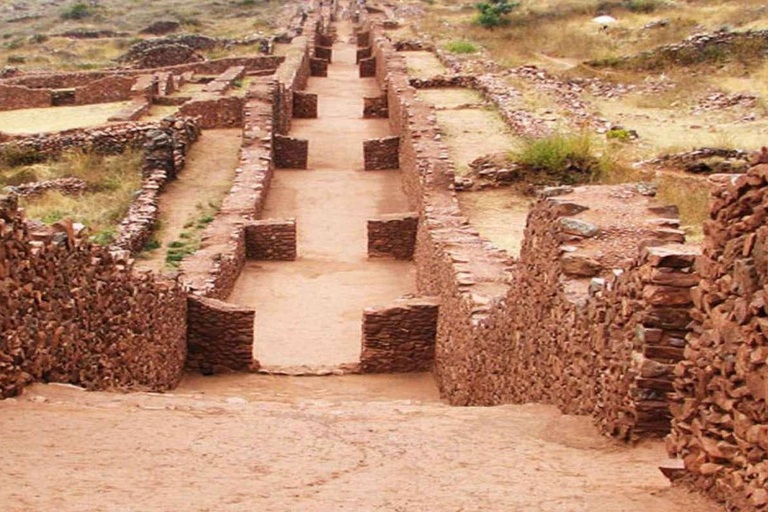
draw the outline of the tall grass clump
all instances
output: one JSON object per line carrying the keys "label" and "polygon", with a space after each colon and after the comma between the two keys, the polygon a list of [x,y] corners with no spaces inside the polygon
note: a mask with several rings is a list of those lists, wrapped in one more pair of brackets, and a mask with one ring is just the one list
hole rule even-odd
{"label": "tall grass clump", "polygon": [[467,54],[476,53],[478,50],[477,46],[471,42],[463,40],[455,40],[449,42],[445,45],[445,49],[452,53],[459,54]]}
{"label": "tall grass clump", "polygon": [[546,174],[560,182],[568,184],[589,181],[600,171],[601,162],[595,153],[590,135],[586,133],[573,134],[555,134],[537,139],[527,139],[518,153],[513,156],[514,160],[533,171]]}
{"label": "tall grass clump", "polygon": [[85,3],[81,2],[77,2],[66,9],[62,12],[61,17],[62,19],[73,20],[80,20],[89,17],[93,15],[93,11],[91,7]]}

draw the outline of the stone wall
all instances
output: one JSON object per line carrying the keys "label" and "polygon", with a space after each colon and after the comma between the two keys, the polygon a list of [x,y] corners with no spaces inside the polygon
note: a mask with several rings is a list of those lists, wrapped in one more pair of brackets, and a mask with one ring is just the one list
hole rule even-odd
{"label": "stone wall", "polygon": [[188,329],[188,346],[187,369],[210,375],[223,373],[256,371],[260,365],[253,358],[254,324],[255,310],[210,298],[190,297],[188,301],[187,325]]}
{"label": "stone wall", "polygon": [[376,57],[369,57],[371,58],[360,59],[359,64],[359,78],[367,78],[376,76]]}
{"label": "stone wall", "polygon": [[296,169],[307,169],[308,159],[308,141],[304,139],[300,139],[281,135],[274,135],[274,163],[277,168]]}
{"label": "stone wall", "polygon": [[81,128],[52,133],[47,133],[28,135],[11,136],[7,142],[0,144],[0,152],[10,143],[25,149],[29,149],[46,156],[55,156],[64,151],[75,149],[86,151],[93,151],[105,154],[120,154],[127,148],[141,147],[145,141],[146,134],[160,126],[155,122],[126,122],[126,123],[107,125],[91,128]]}
{"label": "stone wall", "polygon": [[704,226],[703,254],[695,266],[703,279],[693,291],[693,332],[688,336],[684,360],[675,369],[672,431],[667,442],[670,455],[682,458],[686,470],[685,479],[715,497],[727,501],[730,510],[765,510],[768,505],[768,359],[768,311],[766,305],[768,274],[768,231],[765,206],[768,195],[768,165],[757,165],[745,175],[734,176],[715,191],[709,219]]}
{"label": "stone wall", "polygon": [[0,83],[0,111],[5,110],[10,110],[47,107],[51,106],[52,100],[52,91],[49,89],[31,89],[23,86],[7,85]]}
{"label": "stone wall", "polygon": [[364,98],[363,118],[388,118],[389,116],[387,97],[386,95],[375,97],[368,97]]}
{"label": "stone wall", "polygon": [[148,114],[151,106],[147,100],[143,98],[136,98],[127,105],[107,120],[111,122],[116,122],[135,121]]}
{"label": "stone wall", "polygon": [[159,216],[159,196],[167,182],[176,178],[177,174],[183,170],[187,153],[191,146],[200,135],[200,127],[195,120],[187,118],[171,118],[160,123],[157,129],[147,132],[144,147],[143,177],[141,189],[130,205],[128,213],[120,223],[114,246],[135,253],[140,252],[150,240]]}
{"label": "stone wall", "polygon": [[38,196],[50,191],[54,190],[66,195],[79,195],[86,191],[88,185],[83,179],[71,177],[69,178],[61,178],[21,184],[17,186],[9,186],[4,188],[2,192],[10,194],[11,193],[21,197],[29,197]]}
{"label": "stone wall", "polygon": [[233,87],[235,82],[242,80],[245,75],[245,66],[235,66],[228,69],[213,80],[205,85],[204,90],[205,92],[221,94]]}
{"label": "stone wall", "polygon": [[372,55],[372,49],[371,47],[367,47],[365,48],[361,48],[357,49],[356,54],[356,63],[358,63],[359,64],[361,60],[370,58]]}
{"label": "stone wall", "polygon": [[297,255],[297,232],[295,219],[264,219],[266,220],[251,221],[245,225],[246,258],[256,260],[295,260]]}
{"label": "stone wall", "polygon": [[363,313],[362,342],[360,368],[363,373],[391,373],[428,371],[431,367],[434,359],[435,341],[439,306],[439,302],[432,298],[417,298],[398,301],[392,305],[386,307],[366,308]]}
{"label": "stone wall", "polygon": [[400,136],[393,136],[376,139],[370,139],[363,142],[365,170],[378,170],[399,169],[399,154]]}
{"label": "stone wall", "polygon": [[75,104],[79,105],[103,103],[107,103],[127,100],[131,98],[133,85],[136,83],[134,77],[110,76],[92,82],[88,84],[75,89]]}
{"label": "stone wall", "polygon": [[328,61],[323,59],[315,58],[310,58],[310,64],[311,76],[316,77],[327,77],[328,69]]}
{"label": "stone wall", "polygon": [[671,386],[670,370],[681,355],[680,339],[684,338],[687,289],[697,280],[690,267],[696,252],[679,243],[683,238],[673,210],[657,205],[642,186],[588,187],[567,191],[570,196],[542,198],[529,216],[522,256],[518,262],[479,236],[462,214],[453,191],[455,171],[441,140],[433,109],[417,99],[415,89],[409,85],[405,61],[385,38],[377,36],[373,45],[379,84],[387,91],[390,126],[400,136],[399,159],[406,194],[420,218],[414,256],[419,294],[441,298],[435,354],[435,372],[442,395],[455,405],[483,405],[535,401],[557,404],[565,412],[593,415],[603,431],[627,439],[664,432],[668,425],[666,394]]}
{"label": "stone wall", "polygon": [[314,50],[316,58],[324,60],[331,64],[332,61],[332,49],[329,47],[315,46]]}
{"label": "stone wall", "polygon": [[190,100],[180,107],[177,115],[185,117],[199,117],[199,124],[202,129],[227,128],[241,127],[243,124],[243,111],[244,99],[240,97],[228,96],[224,96],[211,99]]}
{"label": "stone wall", "polygon": [[406,213],[385,215],[367,221],[368,245],[368,257],[393,257],[397,259],[407,260],[413,257],[416,240],[416,236],[419,218],[417,213]]}
{"label": "stone wall", "polygon": [[72,383],[91,389],[146,389],[160,391],[174,387],[181,377],[186,353],[186,301],[184,292],[176,281],[164,279],[149,273],[134,272],[131,261],[120,260],[107,249],[89,243],[80,226],[62,222],[50,227],[25,222],[12,197],[1,197],[0,202],[0,276],[3,280],[0,298],[0,398],[19,394],[25,385],[36,381]]}
{"label": "stone wall", "polygon": [[292,113],[294,118],[318,118],[318,107],[317,103],[318,99],[317,94],[295,91],[293,94],[293,108]]}

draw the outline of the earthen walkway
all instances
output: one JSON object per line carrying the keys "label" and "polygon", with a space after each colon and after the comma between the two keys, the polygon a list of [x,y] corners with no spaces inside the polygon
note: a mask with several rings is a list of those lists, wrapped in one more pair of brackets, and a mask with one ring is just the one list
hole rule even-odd
{"label": "earthen walkway", "polygon": [[256,308],[255,355],[263,367],[332,366],[359,361],[362,313],[364,307],[386,304],[413,290],[413,266],[406,262],[367,259],[366,220],[382,214],[407,211],[406,200],[401,191],[400,171],[363,171],[363,140],[390,135],[388,120],[362,119],[363,97],[381,95],[374,78],[360,79],[355,61],[356,46],[348,42],[352,34],[349,23],[341,23],[327,77],[310,79],[307,91],[318,94],[318,119],[294,120],[291,136],[309,140],[309,170],[278,170],[272,184],[262,218],[297,218],[299,259],[295,262],[248,262],[229,301]]}

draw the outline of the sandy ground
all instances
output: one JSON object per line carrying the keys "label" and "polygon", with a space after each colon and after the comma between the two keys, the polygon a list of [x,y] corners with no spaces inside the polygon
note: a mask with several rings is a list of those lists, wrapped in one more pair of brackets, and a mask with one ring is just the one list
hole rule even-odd
{"label": "sandy ground", "polygon": [[[354,46],[340,42],[335,45],[328,78],[310,78],[307,90],[318,94],[318,119],[293,120],[291,135],[309,140],[309,170],[277,170],[271,186],[262,218],[297,218],[299,259],[294,262],[248,262],[229,301],[255,307],[255,356],[266,368],[331,366],[359,362],[362,312],[365,307],[384,305],[414,290],[414,272],[411,262],[368,259],[366,221],[381,214],[408,211],[398,171],[364,171],[362,146],[365,139],[387,136],[390,132],[387,120],[362,119],[363,97],[381,94],[374,79],[359,79]],[[339,41],[347,41],[349,26],[341,25]]]}
{"label": "sandy ground", "polygon": [[632,448],[620,446],[598,435],[587,418],[563,416],[552,407],[535,405],[456,409],[437,402],[429,376],[366,376],[298,378],[253,376],[190,379],[169,395],[89,393],[54,385],[34,385],[20,398],[0,402],[0,454],[0,501],[4,512],[55,511],[59,512],[240,511],[465,511],[640,512],[715,511],[705,500],[670,487],[655,467],[664,455],[660,442]]}
{"label": "sandy ground", "polygon": [[106,123],[108,119],[130,103],[128,101],[87,105],[54,107],[5,111],[0,112],[0,131],[10,134],[27,134],[68,130],[68,129],[89,127]]}
{"label": "sandy ground", "polygon": [[198,220],[203,213],[210,210],[209,203],[218,204],[230,188],[239,159],[239,153],[242,137],[242,129],[205,130],[202,137],[193,145],[187,157],[186,166],[176,179],[166,186],[159,198],[160,227],[155,236],[162,247],[144,254],[140,264],[157,270],[162,268],[165,260],[168,244],[178,239],[187,222]]}
{"label": "sandy ground", "polygon": [[517,195],[510,188],[500,188],[473,192],[462,192],[457,196],[463,213],[470,219],[472,225],[479,231],[480,235],[489,240],[497,247],[505,250],[512,256],[519,257],[522,245],[531,199]]}

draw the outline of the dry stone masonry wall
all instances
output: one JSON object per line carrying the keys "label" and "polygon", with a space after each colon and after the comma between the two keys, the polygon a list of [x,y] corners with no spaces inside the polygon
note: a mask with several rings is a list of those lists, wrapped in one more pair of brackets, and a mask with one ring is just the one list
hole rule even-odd
{"label": "dry stone masonry wall", "polygon": [[413,213],[383,215],[375,219],[368,220],[367,224],[368,242],[368,257],[393,257],[397,259],[406,260],[412,259],[414,253],[418,223],[418,213]]}

